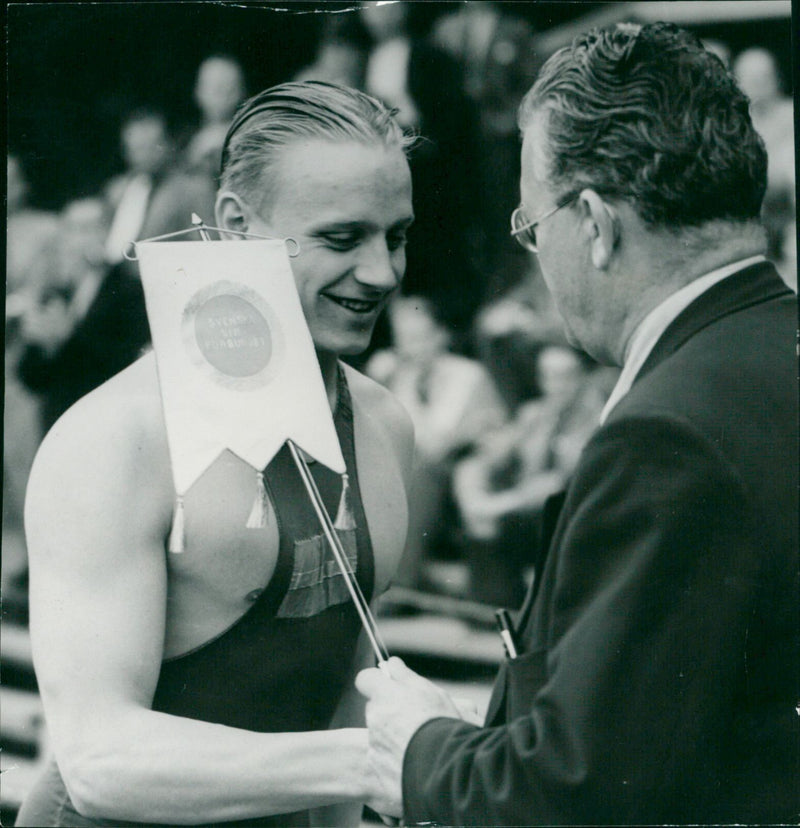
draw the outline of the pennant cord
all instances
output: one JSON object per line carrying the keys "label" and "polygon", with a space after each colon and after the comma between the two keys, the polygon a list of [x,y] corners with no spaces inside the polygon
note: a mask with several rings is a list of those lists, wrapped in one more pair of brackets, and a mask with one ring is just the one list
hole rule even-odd
{"label": "pennant cord", "polygon": [[325,507],[316,484],[305,460],[292,440],[286,441],[316,513],[344,579],[361,620],[362,625],[369,639],[379,664],[388,661],[388,652],[381,638],[373,615],[350,566],[343,548]]}
{"label": "pennant cord", "polygon": [[211,241],[210,237],[207,231],[205,224],[200,216],[195,213],[192,213],[191,218],[192,225],[197,228],[202,241]]}

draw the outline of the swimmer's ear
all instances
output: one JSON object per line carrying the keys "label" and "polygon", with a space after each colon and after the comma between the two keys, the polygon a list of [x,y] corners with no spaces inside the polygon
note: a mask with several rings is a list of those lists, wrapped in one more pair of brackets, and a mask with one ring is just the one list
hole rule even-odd
{"label": "swimmer's ear", "polygon": [[[250,211],[247,205],[238,194],[231,191],[221,191],[217,196],[215,208],[216,224],[221,229],[242,232],[248,232],[250,223]],[[242,237],[233,234],[225,237],[234,239]]]}

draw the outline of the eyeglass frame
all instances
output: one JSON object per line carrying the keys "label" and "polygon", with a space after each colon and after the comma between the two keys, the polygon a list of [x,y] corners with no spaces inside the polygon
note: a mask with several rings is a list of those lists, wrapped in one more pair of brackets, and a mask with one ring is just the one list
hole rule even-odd
{"label": "eyeglass frame", "polygon": [[536,240],[535,227],[543,221],[574,201],[579,197],[579,193],[572,193],[562,199],[552,208],[533,221],[528,222],[520,227],[515,226],[516,217],[525,213],[522,203],[513,211],[510,218],[511,230],[510,234],[522,247],[531,252],[536,253],[540,252]]}

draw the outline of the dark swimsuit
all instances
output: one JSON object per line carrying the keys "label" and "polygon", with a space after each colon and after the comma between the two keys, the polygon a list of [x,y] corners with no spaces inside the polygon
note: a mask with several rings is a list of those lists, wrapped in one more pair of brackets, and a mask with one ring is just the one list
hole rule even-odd
{"label": "dark swimsuit", "polygon": [[[327,729],[339,700],[350,681],[357,639],[361,629],[358,616],[286,445],[266,468],[265,481],[279,525],[280,545],[274,574],[248,611],[225,632],[191,652],[163,661],[152,707],[158,712],[260,732],[283,732]],[[371,598],[374,576],[373,555],[357,477],[351,400],[344,375],[340,369],[338,402],[334,420],[350,479],[350,505],[357,529],[338,532],[367,601]],[[88,819],[75,812],[53,762],[21,808],[17,826],[124,826],[140,824]],[[342,488],[341,477],[318,463],[309,466],[330,515],[335,517]],[[307,826],[308,811],[227,823],[203,823],[236,826]]]}

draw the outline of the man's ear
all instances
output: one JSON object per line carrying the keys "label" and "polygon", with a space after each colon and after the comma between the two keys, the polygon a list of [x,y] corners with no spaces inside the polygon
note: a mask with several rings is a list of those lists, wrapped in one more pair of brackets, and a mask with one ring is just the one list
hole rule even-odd
{"label": "man's ear", "polygon": [[585,205],[584,227],[590,239],[592,264],[599,270],[607,269],[613,253],[618,243],[620,232],[619,217],[615,209],[605,201],[594,190],[586,189],[580,193],[580,200]]}
{"label": "man's ear", "polygon": [[[229,191],[223,191],[218,194],[216,201],[215,212],[217,226],[221,229],[242,232],[248,232],[250,223],[250,211],[246,203],[236,193]],[[231,238],[242,238],[232,234]]]}

